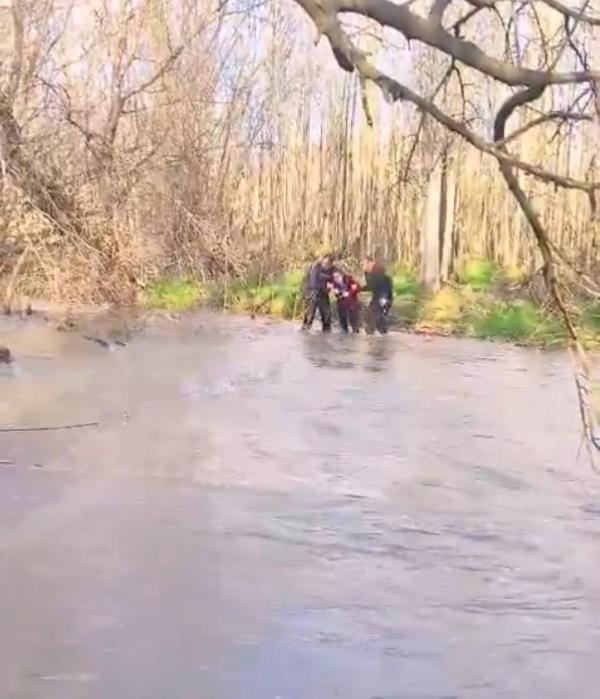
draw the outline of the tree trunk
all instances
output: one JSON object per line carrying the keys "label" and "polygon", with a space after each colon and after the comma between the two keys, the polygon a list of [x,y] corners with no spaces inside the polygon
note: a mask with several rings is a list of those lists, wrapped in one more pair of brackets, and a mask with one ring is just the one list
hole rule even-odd
{"label": "tree trunk", "polygon": [[427,185],[427,189],[422,218],[421,247],[421,281],[427,293],[435,293],[439,290],[440,282],[440,216],[442,200],[442,166],[440,162],[433,167]]}
{"label": "tree trunk", "polygon": [[440,275],[441,281],[447,281],[450,277],[453,271],[454,251],[454,230],[455,210],[456,188],[456,173],[446,155],[443,162],[442,177],[442,183],[440,215],[440,236],[441,264]]}

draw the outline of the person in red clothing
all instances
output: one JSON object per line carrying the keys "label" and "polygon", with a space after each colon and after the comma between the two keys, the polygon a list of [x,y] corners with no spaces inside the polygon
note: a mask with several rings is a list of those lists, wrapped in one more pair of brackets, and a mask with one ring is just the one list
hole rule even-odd
{"label": "person in red clothing", "polygon": [[353,333],[358,333],[360,329],[359,316],[359,304],[358,295],[361,289],[361,285],[350,275],[338,270],[335,270],[329,286],[336,298],[338,316],[341,328],[343,332],[347,333],[351,327]]}

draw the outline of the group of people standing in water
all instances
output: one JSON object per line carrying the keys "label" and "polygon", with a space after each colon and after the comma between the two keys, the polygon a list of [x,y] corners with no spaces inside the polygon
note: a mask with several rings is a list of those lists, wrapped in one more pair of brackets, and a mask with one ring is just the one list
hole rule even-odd
{"label": "group of people standing in water", "polygon": [[373,334],[377,331],[385,335],[388,328],[388,315],[393,299],[392,279],[387,275],[383,266],[370,257],[366,257],[362,264],[366,283],[361,284],[349,274],[335,265],[332,255],[328,254],[313,263],[309,269],[305,280],[303,329],[310,329],[318,312],[320,316],[323,332],[330,332],[332,327],[332,310],[329,295],[335,296],[338,319],[343,332],[359,333],[361,325],[361,312],[359,298],[360,292],[371,292],[371,298],[367,306],[364,320],[366,334]]}

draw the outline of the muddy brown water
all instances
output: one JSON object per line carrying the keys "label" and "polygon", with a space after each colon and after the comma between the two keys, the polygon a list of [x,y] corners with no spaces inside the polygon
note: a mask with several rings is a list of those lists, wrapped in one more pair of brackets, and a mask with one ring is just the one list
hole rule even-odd
{"label": "muddy brown water", "polygon": [[290,325],[202,314],[182,321],[152,320],[124,346],[97,344],[38,322],[2,321],[0,341],[10,346],[17,361],[0,369],[0,425],[19,427],[98,422],[96,427],[44,432],[0,433],[0,696],[4,699],[346,699],[537,698],[597,698],[600,679],[600,479],[576,455],[580,434],[570,372],[566,357],[461,340],[392,336],[379,338],[303,335]]}

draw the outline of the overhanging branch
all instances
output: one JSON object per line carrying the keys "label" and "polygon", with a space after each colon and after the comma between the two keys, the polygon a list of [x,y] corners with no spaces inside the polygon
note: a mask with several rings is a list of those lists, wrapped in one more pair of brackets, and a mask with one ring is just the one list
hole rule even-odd
{"label": "overhanging branch", "polygon": [[560,72],[536,70],[520,66],[507,61],[502,61],[488,55],[474,44],[450,33],[443,28],[435,15],[424,18],[414,13],[405,5],[398,5],[388,0],[295,0],[307,13],[315,24],[320,34],[325,34],[329,38],[338,63],[347,71],[351,70],[345,52],[339,53],[338,41],[331,41],[332,36],[341,31],[338,15],[342,13],[358,14],[373,20],[382,26],[392,28],[403,34],[407,40],[416,40],[435,48],[482,73],[510,86],[541,87],[551,85],[582,83],[593,81],[600,81],[600,72],[588,71]]}

